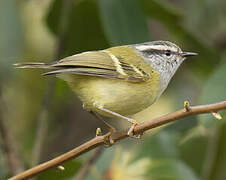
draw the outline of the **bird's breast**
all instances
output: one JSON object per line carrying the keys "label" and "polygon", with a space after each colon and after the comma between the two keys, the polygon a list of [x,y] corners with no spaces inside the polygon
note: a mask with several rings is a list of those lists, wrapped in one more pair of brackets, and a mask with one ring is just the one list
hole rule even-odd
{"label": "bird's breast", "polygon": [[109,114],[104,113],[99,110],[95,105],[97,104],[106,108],[110,110],[118,113],[125,116],[134,114],[148,107],[155,101],[158,96],[159,90],[159,76],[154,77],[149,80],[145,82],[139,82],[137,83],[120,80],[108,79],[98,77],[94,77],[75,75],[68,75],[64,74],[62,78],[67,81],[74,91],[82,101],[86,108],[96,111],[105,116],[109,116]]}

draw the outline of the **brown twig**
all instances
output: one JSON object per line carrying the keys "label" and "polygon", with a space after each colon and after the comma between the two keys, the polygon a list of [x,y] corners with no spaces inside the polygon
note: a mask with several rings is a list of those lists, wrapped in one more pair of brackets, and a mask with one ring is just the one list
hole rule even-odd
{"label": "brown twig", "polygon": [[[81,145],[78,147],[64,154],[44,163],[34,167],[15,176],[9,179],[12,180],[20,180],[27,179],[36,175],[51,168],[56,167],[69,160],[77,157],[99,146],[103,145],[109,135],[108,133],[107,135],[101,136],[97,136]],[[226,109],[226,101],[222,101],[214,104],[195,106],[190,106],[189,111],[184,111],[184,109],[179,110],[177,111],[154,119],[137,125],[134,130],[134,134],[141,134],[146,131],[151,129],[174,121],[186,117],[197,114],[202,114],[206,113],[217,112],[221,110]],[[115,142],[125,138],[128,137],[127,132],[128,131],[123,131],[121,132],[116,132],[111,135],[111,139]]]}
{"label": "brown twig", "polygon": [[101,146],[99,147],[98,147],[91,157],[87,160],[83,166],[76,175],[74,179],[75,180],[81,180],[85,179],[86,175],[87,176],[91,166],[94,164],[101,154],[103,149],[103,147]]}

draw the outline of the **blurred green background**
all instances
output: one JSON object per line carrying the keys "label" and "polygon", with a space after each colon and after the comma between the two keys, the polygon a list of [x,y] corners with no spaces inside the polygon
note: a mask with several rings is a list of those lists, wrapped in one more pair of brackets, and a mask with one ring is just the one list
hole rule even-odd
{"label": "blurred green background", "polygon": [[[13,63],[25,61],[51,61],[84,51],[102,49],[117,45],[137,43],[154,40],[167,40],[177,43],[183,50],[198,52],[199,56],[187,60],[180,68],[159,101],[143,112],[136,114],[133,118],[143,121],[174,111],[183,107],[183,102],[188,99],[192,105],[214,103],[226,99],[226,1],[220,0],[170,0],[13,0],[0,0],[0,179],[4,179],[65,152],[94,137],[96,128],[103,126],[81,107],[81,103],[64,82],[54,77],[44,77],[40,75],[41,70],[19,70],[12,67]],[[222,111],[223,120],[218,121],[211,114],[190,117],[146,133],[141,140],[131,139],[124,140],[112,147],[104,150],[98,159],[93,165],[85,179],[90,180],[104,179],[108,180],[141,180],[145,179],[158,180],[226,180],[226,127],[225,123],[226,113]],[[76,173],[93,153],[89,152],[77,159],[65,163],[65,171],[54,169],[37,176],[37,180],[68,180],[75,179]],[[121,124],[116,127],[123,129],[127,124]],[[112,120],[112,125],[121,122]]]}

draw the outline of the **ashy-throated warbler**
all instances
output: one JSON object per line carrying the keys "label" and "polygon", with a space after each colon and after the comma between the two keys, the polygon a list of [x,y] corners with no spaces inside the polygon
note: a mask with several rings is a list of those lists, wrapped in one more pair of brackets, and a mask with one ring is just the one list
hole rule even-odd
{"label": "ashy-throated warbler", "polygon": [[[133,135],[133,130],[137,123],[136,121],[126,116],[132,115],[148,107],[157,100],[166,88],[175,72],[183,61],[189,56],[197,55],[197,53],[189,52],[184,52],[176,45],[167,41],[154,41],[140,44],[128,45],[114,47],[103,50],[85,52],[64,58],[65,59],[50,63],[42,63],[32,62],[15,64],[16,67],[21,68],[37,68],[50,69],[43,75],[56,75],[66,81],[81,100],[85,109],[98,116],[98,114],[105,116],[116,117],[124,119],[132,123],[132,125],[128,132],[128,135]],[[109,124],[105,122],[111,132],[113,129]]]}

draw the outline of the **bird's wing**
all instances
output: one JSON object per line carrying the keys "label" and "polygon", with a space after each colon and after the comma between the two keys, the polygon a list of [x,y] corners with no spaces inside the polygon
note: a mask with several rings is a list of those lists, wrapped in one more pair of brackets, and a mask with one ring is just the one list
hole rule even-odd
{"label": "bird's wing", "polygon": [[119,79],[127,81],[138,82],[147,81],[145,80],[149,79],[149,75],[140,68],[130,64],[125,63],[123,60],[111,55],[104,51],[90,51],[92,52],[87,52],[71,56],[63,59],[51,65],[53,67],[57,68],[57,70],[51,71],[43,74],[46,75],[65,73],[84,75],[101,77],[113,79]]}

